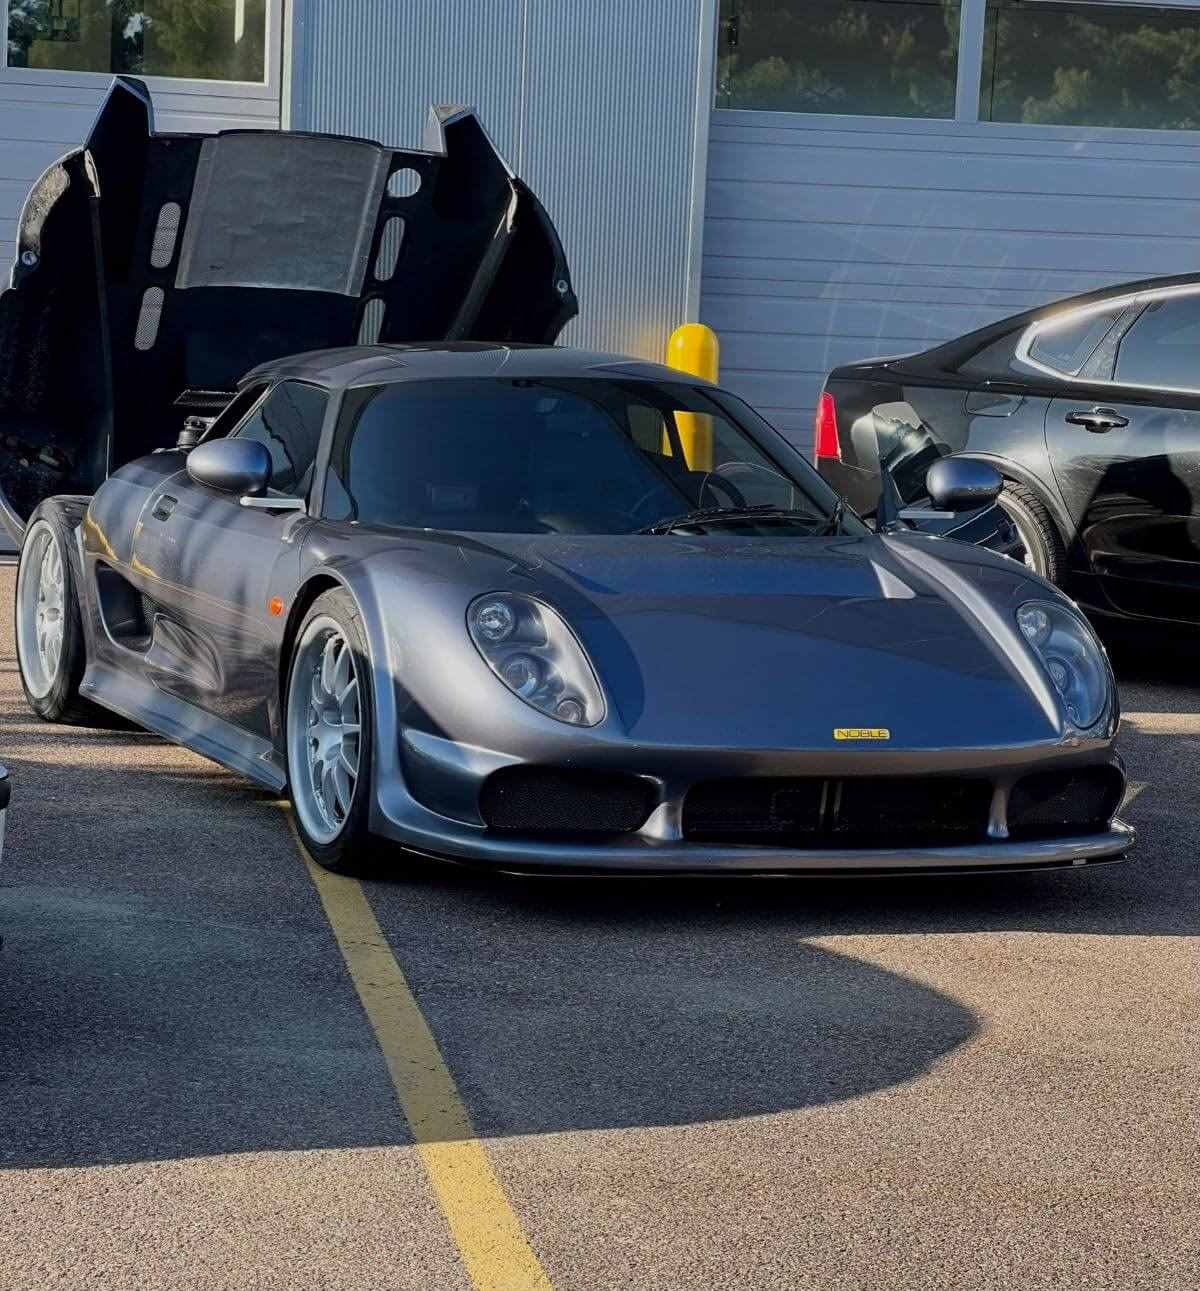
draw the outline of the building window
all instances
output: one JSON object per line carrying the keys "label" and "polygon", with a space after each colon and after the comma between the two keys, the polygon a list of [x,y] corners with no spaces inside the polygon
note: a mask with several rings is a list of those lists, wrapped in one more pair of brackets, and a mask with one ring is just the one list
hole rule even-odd
{"label": "building window", "polygon": [[949,118],[955,115],[960,0],[721,0],[717,103],[719,108],[761,109],[824,113]]}
{"label": "building window", "polygon": [[207,80],[263,83],[265,79],[266,0],[7,0],[7,66],[19,68],[144,75]]}
{"label": "building window", "polygon": [[1200,11],[1140,4],[1060,3],[1055,0],[987,0],[980,119],[989,121],[1052,125],[1200,129]]}

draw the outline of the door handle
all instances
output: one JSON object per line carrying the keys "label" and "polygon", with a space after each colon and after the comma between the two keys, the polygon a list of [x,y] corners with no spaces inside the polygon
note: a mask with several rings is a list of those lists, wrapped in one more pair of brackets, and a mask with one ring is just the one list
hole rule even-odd
{"label": "door handle", "polygon": [[153,518],[164,522],[170,517],[177,504],[177,498],[169,495],[163,495],[157,501],[152,511]]}
{"label": "door handle", "polygon": [[1095,407],[1089,410],[1075,410],[1067,414],[1065,420],[1071,424],[1081,426],[1093,433],[1103,433],[1114,429],[1126,427],[1129,423],[1129,419],[1117,413],[1114,409],[1103,407]]}

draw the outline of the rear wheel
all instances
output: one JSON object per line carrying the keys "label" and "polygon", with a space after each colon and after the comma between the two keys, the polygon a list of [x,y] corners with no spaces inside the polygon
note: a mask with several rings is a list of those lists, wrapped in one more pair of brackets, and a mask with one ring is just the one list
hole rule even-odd
{"label": "rear wheel", "polygon": [[14,613],[19,674],[26,698],[34,712],[45,721],[75,724],[96,724],[101,712],[79,695],[86,657],[78,588],[70,556],[72,529],[64,510],[51,499],[41,504],[32,515],[24,537],[18,567]]}
{"label": "rear wheel", "polygon": [[289,783],[297,828],[308,852],[322,866],[337,873],[356,874],[370,871],[373,849],[368,828],[372,762],[373,717],[365,636],[356,604],[346,592],[337,589],[321,595],[311,607],[300,628],[291,662],[286,707],[286,737]]}
{"label": "rear wheel", "polygon": [[1058,584],[1065,571],[1065,548],[1056,526],[1047,509],[1032,491],[1021,485],[1006,481],[998,501],[1016,529],[1024,554],[1025,565],[1049,581]]}

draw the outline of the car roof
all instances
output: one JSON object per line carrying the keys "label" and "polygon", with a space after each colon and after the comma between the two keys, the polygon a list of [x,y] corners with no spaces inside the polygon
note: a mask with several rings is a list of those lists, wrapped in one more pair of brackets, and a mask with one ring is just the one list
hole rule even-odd
{"label": "car roof", "polygon": [[662,365],[630,356],[557,346],[474,342],[449,342],[425,345],[378,345],[349,347],[308,352],[276,360],[253,369],[242,379],[241,386],[283,379],[307,380],[331,390],[422,380],[489,378],[615,378],[711,385],[708,381]]}
{"label": "car roof", "polygon": [[1174,288],[1200,285],[1200,273],[1192,273],[1164,276],[1121,283],[1054,300],[1000,320],[916,354],[904,357],[899,361],[907,367],[955,368],[991,343],[1018,329],[1023,329],[1033,323],[1077,308],[1100,304],[1107,300]]}

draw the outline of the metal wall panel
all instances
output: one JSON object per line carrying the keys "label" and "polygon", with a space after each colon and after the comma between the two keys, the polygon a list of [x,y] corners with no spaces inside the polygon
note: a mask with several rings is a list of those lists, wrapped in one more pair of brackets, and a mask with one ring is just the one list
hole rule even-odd
{"label": "metal wall panel", "polygon": [[418,148],[431,103],[463,103],[477,107],[494,143],[515,167],[518,158],[521,104],[521,76],[526,0],[294,0],[290,121],[293,128],[360,135],[399,148]]}
{"label": "metal wall panel", "polygon": [[1185,132],[1073,129],[943,121],[934,122],[740,111],[714,112],[710,137],[701,315],[722,337],[723,378],[756,404],[803,449],[810,448],[813,409],[825,373],[836,364],[870,356],[913,351],[1057,297],[1128,279],[1200,269],[1200,134]]}
{"label": "metal wall panel", "polygon": [[544,201],[564,240],[581,304],[581,317],[566,330],[564,342],[658,357],[672,328],[693,316],[698,305],[699,239],[715,27],[714,0],[588,0],[296,0],[293,33],[292,124],[297,128],[358,132],[397,146],[415,146],[430,102],[463,102],[475,105],[498,148]]}

